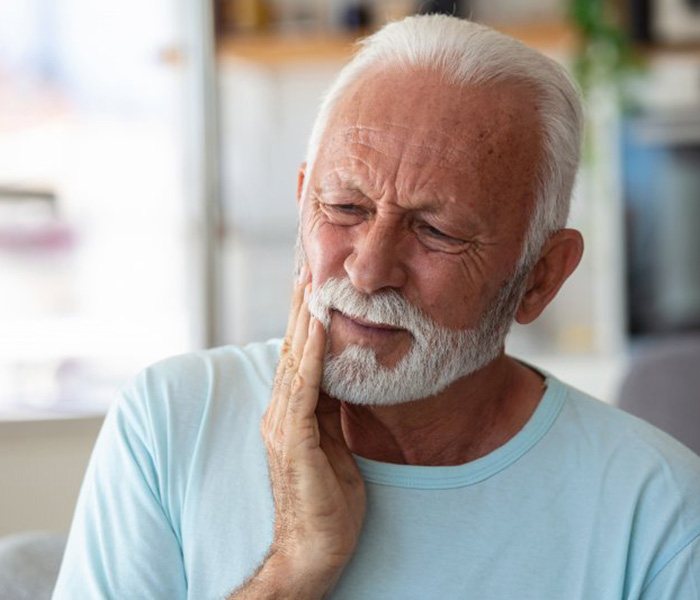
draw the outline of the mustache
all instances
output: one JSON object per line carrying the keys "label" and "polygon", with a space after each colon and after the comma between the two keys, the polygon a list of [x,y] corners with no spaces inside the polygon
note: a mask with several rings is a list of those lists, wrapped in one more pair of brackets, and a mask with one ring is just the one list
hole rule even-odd
{"label": "mustache", "polygon": [[330,314],[333,309],[351,317],[381,325],[404,329],[418,339],[424,339],[431,329],[441,328],[420,309],[411,303],[398,292],[394,290],[384,290],[371,295],[364,294],[356,290],[348,279],[331,278],[312,291],[308,300],[309,310],[323,325],[327,329],[330,323]]}

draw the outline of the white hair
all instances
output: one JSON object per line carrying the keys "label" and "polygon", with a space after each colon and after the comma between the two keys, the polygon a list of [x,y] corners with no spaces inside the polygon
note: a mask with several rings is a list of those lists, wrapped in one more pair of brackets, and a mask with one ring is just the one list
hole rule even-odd
{"label": "white hair", "polygon": [[346,89],[371,67],[427,68],[441,72],[449,83],[460,85],[485,85],[501,82],[520,82],[533,89],[540,116],[543,143],[542,156],[536,183],[536,198],[517,268],[534,265],[546,239],[555,231],[565,226],[568,217],[571,195],[578,166],[583,123],[583,113],[578,88],[559,64],[516,40],[480,24],[445,15],[411,16],[389,24],[360,42],[360,49],[349,63],[343,68],[323,99],[311,133],[306,157],[307,169],[303,192],[305,196],[324,131],[334,107]]}
{"label": "white hair", "polygon": [[440,325],[396,290],[386,288],[368,296],[356,290],[348,278],[340,279],[330,278],[312,290],[308,300],[309,311],[329,330],[332,309],[348,317],[395,327],[410,333],[412,340],[411,347],[392,368],[381,364],[372,348],[352,343],[346,346],[340,354],[334,355],[327,351],[324,363],[322,389],[332,397],[356,404],[386,406],[429,397],[442,392],[455,381],[481,369],[494,360],[503,350],[505,340],[524,292],[527,272],[521,271],[505,282],[480,316],[478,322],[469,329],[454,330]]}

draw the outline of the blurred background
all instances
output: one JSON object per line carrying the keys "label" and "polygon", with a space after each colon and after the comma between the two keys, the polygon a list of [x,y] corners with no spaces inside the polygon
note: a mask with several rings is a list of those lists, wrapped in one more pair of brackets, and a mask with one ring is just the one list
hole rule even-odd
{"label": "blurred background", "polygon": [[[402,0],[222,0],[194,2],[183,0],[3,0],[0,4],[0,535],[31,529],[66,531],[89,453],[104,414],[119,387],[142,367],[167,356],[214,345],[246,342],[282,335],[286,318],[296,220],[296,174],[321,94],[352,52],[354,41],[391,19],[418,12],[448,12],[489,24],[544,52],[570,69],[585,92],[587,117],[584,157],[574,196],[571,225],[582,230],[587,242],[585,260],[556,300],[534,325],[512,331],[510,351],[610,403],[620,402],[625,381],[636,359],[660,342],[691,338],[700,325],[700,2],[696,0],[472,0],[441,2]],[[700,400],[700,390],[685,394]]]}

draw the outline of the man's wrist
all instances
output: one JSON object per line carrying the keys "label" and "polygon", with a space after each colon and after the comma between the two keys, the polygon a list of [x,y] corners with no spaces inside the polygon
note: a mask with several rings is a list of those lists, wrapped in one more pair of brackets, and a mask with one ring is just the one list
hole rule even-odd
{"label": "man's wrist", "polygon": [[319,563],[311,564],[306,561],[297,560],[280,551],[272,550],[265,562],[265,567],[269,574],[273,575],[274,579],[282,583],[286,594],[291,592],[293,596],[285,595],[286,598],[302,598],[306,599],[319,598],[324,598],[333,587],[339,578],[341,570],[318,570]]}
{"label": "man's wrist", "polygon": [[256,573],[240,588],[230,596],[228,600],[243,600],[264,598],[268,600],[319,600],[325,597],[337,582],[341,571],[333,572],[319,572],[300,563],[283,553],[272,550]]}

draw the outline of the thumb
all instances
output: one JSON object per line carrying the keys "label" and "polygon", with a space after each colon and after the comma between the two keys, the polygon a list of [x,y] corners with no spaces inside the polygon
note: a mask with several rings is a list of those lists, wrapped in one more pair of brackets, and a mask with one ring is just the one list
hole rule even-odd
{"label": "thumb", "polygon": [[320,392],[316,409],[316,414],[319,424],[319,428],[328,436],[346,446],[341,424],[341,405],[340,401],[327,395],[323,392]]}
{"label": "thumb", "polygon": [[356,493],[358,489],[362,487],[362,478],[355,460],[345,438],[342,430],[341,415],[341,402],[321,393],[316,413],[320,432],[320,444],[338,478],[340,484],[349,493]]}

